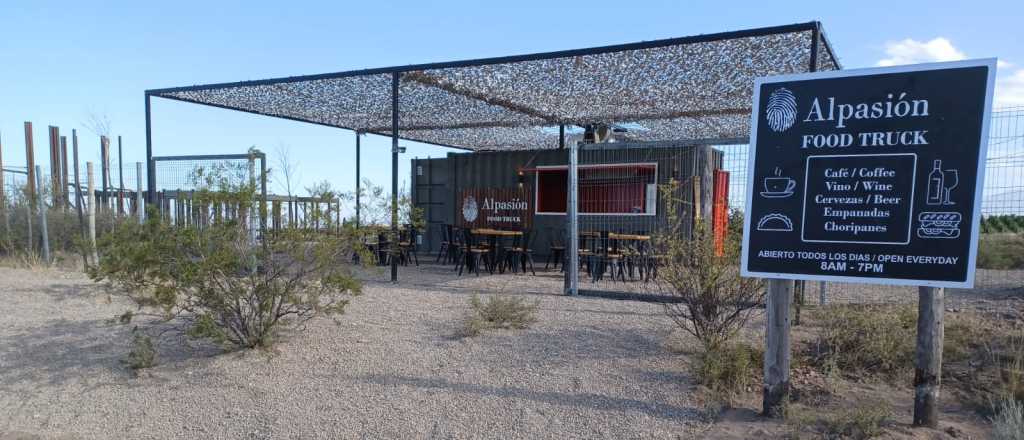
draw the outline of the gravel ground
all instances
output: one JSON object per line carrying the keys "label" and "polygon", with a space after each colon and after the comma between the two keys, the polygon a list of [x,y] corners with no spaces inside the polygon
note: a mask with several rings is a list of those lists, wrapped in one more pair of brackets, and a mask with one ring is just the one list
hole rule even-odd
{"label": "gravel ground", "polygon": [[[702,438],[704,430],[691,379],[685,373],[686,357],[667,348],[676,338],[659,304],[559,296],[563,280],[557,272],[539,272],[537,276],[510,275],[454,276],[447,266],[402,267],[400,285],[387,284],[384,270],[362,274],[367,283],[364,296],[357,297],[339,323],[326,319],[309,322],[305,333],[286,335],[271,351],[224,353],[210,346],[185,347],[172,343],[161,348],[160,365],[135,378],[120,363],[128,349],[131,327],[108,322],[131,305],[90,282],[80,273],[51,270],[0,269],[0,440],[26,439],[189,438],[216,439],[403,438]],[[490,332],[469,340],[454,337],[471,293],[522,295],[540,302],[538,322],[528,330]],[[915,301],[913,289],[858,285],[830,286],[830,302]],[[1024,289],[952,290],[947,305],[1008,310],[1006,300],[1024,302]],[[582,283],[580,287],[643,291],[641,283]],[[808,302],[817,302],[816,283],[808,283]],[[980,276],[1018,279],[1018,273]]]}
{"label": "gravel ground", "polygon": [[[690,380],[685,375],[685,357],[665,348],[672,326],[657,304],[557,296],[561,280],[556,274],[453,277],[445,267],[403,268],[403,284],[382,283],[383,273],[372,274],[364,295],[355,300],[340,321],[314,320],[303,334],[287,336],[269,352],[239,352],[216,355],[209,347],[192,350],[164,348],[160,365],[133,379],[120,362],[127,350],[130,328],[106,322],[130,305],[92,285],[81,273],[0,268],[0,302],[5,310],[0,321],[0,438],[196,438],[223,439],[246,438],[688,438],[697,436],[701,426]],[[522,294],[540,301],[539,322],[528,330],[491,332],[469,340],[453,338],[471,293],[497,288],[507,295]]]}

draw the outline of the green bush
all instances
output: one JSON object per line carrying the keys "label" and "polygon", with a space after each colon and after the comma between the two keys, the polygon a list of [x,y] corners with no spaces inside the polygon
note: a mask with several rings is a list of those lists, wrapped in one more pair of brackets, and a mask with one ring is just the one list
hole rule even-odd
{"label": "green bush", "polygon": [[512,328],[519,329],[527,328],[531,324],[536,321],[536,312],[540,302],[529,303],[521,297],[515,296],[504,297],[496,295],[490,296],[486,302],[481,301],[478,295],[474,294],[469,300],[470,310],[464,320],[460,334],[469,337],[479,335],[482,331],[490,329]]}
{"label": "green bush", "polygon": [[1018,234],[985,234],[979,238],[977,267],[988,269],[999,269],[1003,270],[1024,269],[1024,235]]}
{"label": "green bush", "polygon": [[911,306],[835,305],[822,310],[823,317],[812,360],[817,366],[842,372],[861,374],[877,374],[891,379],[913,367],[916,327],[916,312]]}
{"label": "green bush", "polygon": [[981,222],[981,233],[1024,233],[1024,215],[1016,215],[1008,214],[1006,215],[997,215],[984,217]]}
{"label": "green bush", "polygon": [[101,257],[98,265],[89,269],[92,280],[110,282],[141,306],[155,308],[163,324],[172,325],[186,335],[244,348],[264,347],[270,344],[276,330],[281,326],[303,323],[315,317],[342,314],[351,296],[360,294],[360,284],[353,276],[348,261],[361,248],[353,227],[344,227],[338,233],[326,234],[313,230],[285,229],[263,237],[263,242],[256,242],[246,222],[215,215],[212,211],[201,207],[229,207],[236,212],[248,212],[254,208],[255,187],[243,178],[231,180],[229,176],[213,173],[200,176],[206,184],[193,194],[193,204],[207,216],[198,226],[176,226],[166,223],[154,211],[145,224],[125,222],[101,238],[97,245]]}
{"label": "green bush", "polygon": [[156,357],[157,353],[152,340],[150,337],[141,333],[135,333],[132,341],[131,348],[126,360],[127,366],[132,370],[138,370],[153,367],[156,363]]}

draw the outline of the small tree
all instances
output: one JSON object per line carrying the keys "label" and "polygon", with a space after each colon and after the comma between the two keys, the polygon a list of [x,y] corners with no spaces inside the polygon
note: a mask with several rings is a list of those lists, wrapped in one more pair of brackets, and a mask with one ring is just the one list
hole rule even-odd
{"label": "small tree", "polygon": [[193,337],[202,337],[244,348],[262,347],[270,344],[276,329],[285,324],[299,324],[319,315],[334,315],[342,313],[351,296],[361,292],[346,263],[358,245],[352,230],[343,230],[341,234],[318,234],[314,231],[287,229],[254,243],[249,225],[237,217],[231,218],[213,215],[213,207],[225,207],[235,212],[249,212],[256,197],[255,187],[247,180],[228,170],[198,171],[194,174],[198,189],[192,204],[208,218],[190,227],[173,226],[162,221],[159,215],[150,215],[144,225],[126,221],[98,243],[102,257],[98,266],[90,269],[92,280],[108,282],[119,287],[140,306],[155,307],[160,320]]}
{"label": "small tree", "polygon": [[[707,351],[716,350],[731,339],[748,321],[752,313],[764,301],[764,284],[758,279],[741,277],[739,271],[740,251],[740,235],[730,228],[724,236],[720,251],[716,245],[714,232],[702,221],[694,221],[684,212],[692,206],[681,196],[685,187],[674,181],[662,188],[667,214],[667,228],[654,238],[655,255],[661,261],[655,285],[660,292],[675,297],[679,302],[664,303],[667,313],[680,328],[696,337]],[[734,214],[730,219],[741,219],[742,215]]]}

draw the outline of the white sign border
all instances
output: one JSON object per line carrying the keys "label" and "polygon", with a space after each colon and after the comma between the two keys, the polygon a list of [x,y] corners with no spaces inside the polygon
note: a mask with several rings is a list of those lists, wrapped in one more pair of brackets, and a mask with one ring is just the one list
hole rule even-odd
{"label": "white sign border", "polygon": [[[750,138],[748,154],[748,182],[746,192],[744,223],[741,258],[741,276],[748,277],[875,284],[962,288],[973,288],[974,284],[981,215],[980,209],[985,177],[985,168],[997,62],[995,57],[969,60],[884,67],[790,74],[757,78],[754,83]],[[748,256],[753,195],[756,184],[754,176],[760,103],[760,92],[762,85],[783,82],[835,78],[962,68],[969,67],[987,67],[988,71],[982,123],[979,142],[979,155],[972,220],[972,228],[966,279],[962,281],[921,280],[898,278],[886,278],[758,272],[748,270]]]}

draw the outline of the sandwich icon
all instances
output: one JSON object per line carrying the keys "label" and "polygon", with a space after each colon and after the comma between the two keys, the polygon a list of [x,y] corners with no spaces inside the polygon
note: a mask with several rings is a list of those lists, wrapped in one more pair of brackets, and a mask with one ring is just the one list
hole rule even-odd
{"label": "sandwich icon", "polygon": [[957,212],[921,212],[918,216],[919,226],[917,233],[918,237],[926,239],[940,238],[947,239],[959,238],[960,232],[959,225],[962,221],[961,214]]}

